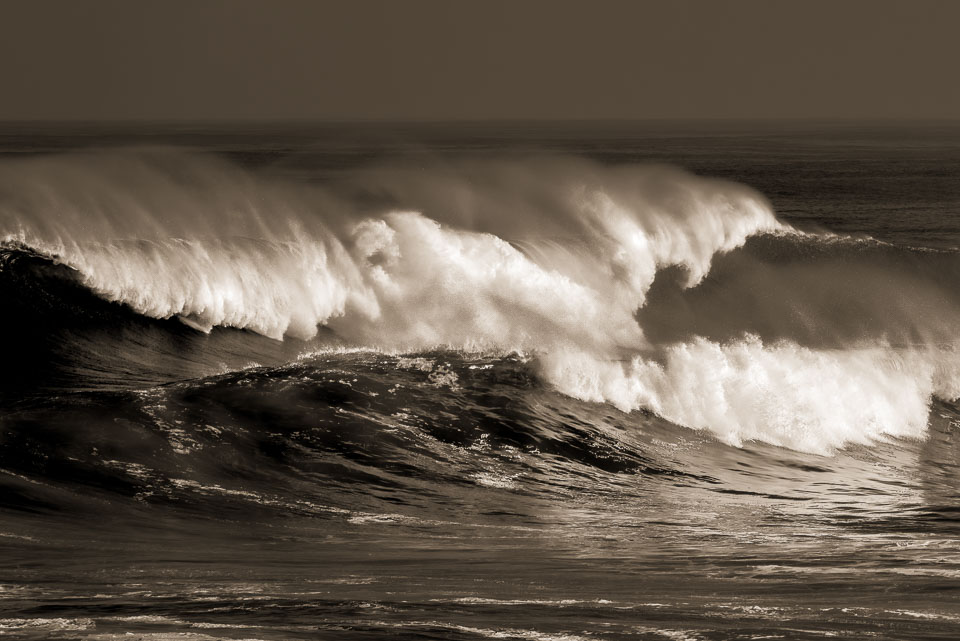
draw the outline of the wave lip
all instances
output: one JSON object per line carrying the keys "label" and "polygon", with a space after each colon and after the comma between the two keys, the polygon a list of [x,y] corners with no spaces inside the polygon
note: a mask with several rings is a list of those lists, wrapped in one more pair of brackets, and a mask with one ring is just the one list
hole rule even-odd
{"label": "wave lip", "polygon": [[[345,316],[341,328],[359,328],[358,342],[458,344],[463,322],[473,322],[474,339],[496,341],[504,334],[533,347],[541,330],[533,324],[564,323],[557,333],[578,341],[590,338],[578,325],[593,325],[612,308],[618,308],[616,322],[605,329],[637,341],[630,316],[662,266],[681,265],[690,273],[689,285],[701,280],[716,252],[728,251],[759,231],[782,229],[760,196],[741,187],[660,168],[613,169],[570,159],[531,160],[525,164],[464,163],[463,171],[477,172],[477,178],[437,171],[431,175],[431,193],[449,194],[444,202],[425,202],[416,185],[406,187],[409,202],[430,208],[385,207],[373,215],[332,189],[312,188],[262,179],[209,158],[174,153],[138,151],[9,162],[0,167],[0,186],[17,196],[0,209],[4,236],[52,255],[79,271],[85,284],[99,294],[153,318],[181,317],[198,327],[226,326],[250,329],[271,337],[311,337],[319,326]],[[367,189],[402,192],[391,173],[370,171]],[[552,241],[539,241],[543,221],[552,220]],[[457,225],[467,217],[482,221],[480,225]],[[536,202],[548,203],[550,210],[535,209]],[[511,218],[508,207],[525,213]],[[526,241],[522,252],[513,241]]]}

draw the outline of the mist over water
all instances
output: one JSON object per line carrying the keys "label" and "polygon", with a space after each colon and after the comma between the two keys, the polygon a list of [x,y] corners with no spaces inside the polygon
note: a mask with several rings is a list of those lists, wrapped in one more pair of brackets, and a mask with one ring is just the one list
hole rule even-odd
{"label": "mist over water", "polygon": [[[868,579],[896,595],[915,577],[925,591],[955,589],[956,431],[960,390],[958,240],[949,231],[957,215],[958,137],[906,149],[940,161],[940,211],[931,186],[917,191],[916,229],[899,228],[880,210],[903,193],[831,212],[804,171],[773,175],[767,167],[789,168],[798,155],[825,168],[867,148],[874,164],[846,178],[848,194],[860,194],[903,159],[882,132],[788,134],[643,136],[604,129],[573,135],[440,133],[424,126],[417,146],[359,138],[218,134],[216,146],[199,134],[81,144],[69,150],[17,149],[14,135],[0,164],[0,293],[7,304],[3,330],[11,342],[2,400],[0,455],[11,541],[43,561],[38,571],[9,564],[11,617],[0,619],[0,629],[28,638],[109,638],[128,632],[205,639],[203,628],[271,639],[372,630],[412,638],[735,638],[792,628],[797,639],[836,629],[878,633],[882,621],[926,621],[930,635],[957,625],[960,615],[940,597],[908,606],[865,595],[862,603],[813,599],[798,609],[794,589],[819,577],[827,594]],[[146,585],[89,548],[95,540],[143,563]],[[86,587],[58,583],[46,569],[81,576],[91,564],[106,574]],[[173,554],[189,568],[209,554],[211,578],[169,570],[162,554]],[[264,607],[300,612],[288,626],[242,604],[262,598]],[[84,613],[62,604],[69,593],[91,604]],[[63,522],[86,543],[69,543],[56,532]],[[220,603],[225,619],[200,606],[199,596]],[[699,568],[682,565],[684,549],[701,555]],[[734,630],[731,615],[756,617],[755,624]],[[575,575],[582,591],[547,577]],[[295,559],[320,573],[280,569]],[[257,551],[249,563],[236,560],[244,546]],[[926,132],[894,134],[921,143]],[[112,525],[96,525],[94,514],[109,514]],[[170,607],[145,606],[153,594]],[[939,552],[913,557],[900,548]]]}

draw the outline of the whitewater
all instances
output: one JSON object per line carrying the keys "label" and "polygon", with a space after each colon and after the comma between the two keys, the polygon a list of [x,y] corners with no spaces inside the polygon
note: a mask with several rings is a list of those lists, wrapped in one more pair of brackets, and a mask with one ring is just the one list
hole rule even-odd
{"label": "whitewater", "polygon": [[[107,131],[79,132],[68,149],[48,150],[31,138],[8,134],[0,164],[0,292],[6,349],[0,412],[6,578],[0,578],[0,631],[24,638],[316,638],[519,638],[814,638],[840,630],[877,638],[951,638],[960,616],[949,595],[957,589],[956,495],[960,381],[956,330],[960,323],[956,132],[828,130],[746,133],[528,130],[470,132],[452,127],[336,133],[328,130],[137,135]],[[894,185],[907,153],[919,173]],[[863,580],[877,583],[860,598],[848,595]],[[906,636],[884,637],[892,620]]]}
{"label": "whitewater", "polygon": [[[247,329],[278,340],[288,336],[309,341],[325,326],[348,346],[395,353],[438,350],[534,354],[547,381],[575,399],[610,403],[622,411],[649,410],[684,426],[710,430],[732,445],[751,439],[817,453],[889,436],[922,438],[932,398],[952,400],[960,394],[960,364],[954,352],[952,331],[960,317],[952,279],[934,270],[938,262],[956,274],[958,259],[892,252],[873,239],[800,232],[778,220],[763,196],[742,186],[663,167],[606,167],[574,158],[531,158],[501,162],[460,160],[407,177],[401,168],[379,167],[352,177],[370,190],[383,189],[399,202],[428,203],[429,212],[387,208],[371,216],[341,193],[262,179],[213,158],[168,151],[144,150],[42,158],[5,166],[2,174],[4,243],[34,249],[78,271],[83,284],[99,295],[157,320],[173,317],[205,332],[217,326]],[[692,330],[673,341],[651,341],[637,317],[659,273],[678,267],[680,289],[698,289],[715,259],[765,235],[764,242],[816,257],[738,266],[723,286],[746,289],[755,304],[740,315],[793,317],[765,319],[783,334],[765,342],[748,327],[714,341]],[[808,346],[789,327],[793,318],[815,326],[818,340],[837,344]],[[731,301],[712,299],[694,312],[708,318],[725,312]],[[734,289],[725,296],[742,306],[745,292]]]}

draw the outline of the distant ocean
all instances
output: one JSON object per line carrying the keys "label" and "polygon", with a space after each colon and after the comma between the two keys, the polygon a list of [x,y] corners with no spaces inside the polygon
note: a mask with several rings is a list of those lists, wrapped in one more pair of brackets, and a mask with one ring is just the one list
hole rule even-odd
{"label": "distant ocean", "polygon": [[960,124],[616,123],[463,123],[216,126],[186,125],[0,124],[0,295],[3,348],[0,388],[0,635],[8,638],[148,641],[236,639],[514,639],[530,641],[785,639],[957,639],[960,626]]}

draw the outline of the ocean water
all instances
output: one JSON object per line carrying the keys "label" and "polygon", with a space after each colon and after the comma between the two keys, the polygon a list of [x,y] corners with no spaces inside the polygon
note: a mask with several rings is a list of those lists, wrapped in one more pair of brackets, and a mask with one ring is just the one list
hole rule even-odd
{"label": "ocean water", "polygon": [[0,127],[0,293],[4,353],[0,392],[0,636],[19,639],[181,640],[244,639],[512,639],[550,641],[617,639],[954,639],[960,636],[960,249],[960,127],[954,124],[662,123],[461,123],[232,126],[6,124]]}

